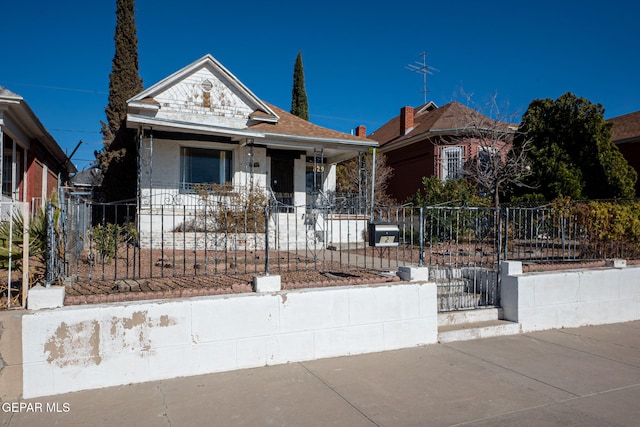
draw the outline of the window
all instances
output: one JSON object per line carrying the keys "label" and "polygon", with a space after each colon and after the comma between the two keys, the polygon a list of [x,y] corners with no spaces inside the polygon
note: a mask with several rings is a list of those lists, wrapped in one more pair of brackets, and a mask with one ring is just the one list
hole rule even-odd
{"label": "window", "polygon": [[186,147],[181,147],[181,168],[180,172],[181,180],[181,190],[193,190],[193,184],[209,183],[222,185],[232,181],[232,152],[229,150],[222,150]]}
{"label": "window", "polygon": [[[13,162],[12,149],[5,148],[3,153],[2,176],[2,194],[11,198],[14,188],[13,181]],[[21,167],[21,151],[16,149],[16,189],[18,186],[20,181]]]}
{"label": "window", "polygon": [[441,176],[442,180],[454,179],[462,177],[463,159],[463,147],[456,146],[454,147],[448,147],[442,148],[442,157],[441,161],[442,165],[442,171]]}
{"label": "window", "polygon": [[306,192],[309,194],[318,192],[322,190],[323,182],[323,178],[324,166],[320,165],[316,165],[314,171],[314,167],[307,165],[305,178],[306,182]]}
{"label": "window", "polygon": [[498,154],[496,148],[492,147],[478,147],[478,168],[480,171],[487,172],[493,169],[495,165],[494,164],[494,157]]}

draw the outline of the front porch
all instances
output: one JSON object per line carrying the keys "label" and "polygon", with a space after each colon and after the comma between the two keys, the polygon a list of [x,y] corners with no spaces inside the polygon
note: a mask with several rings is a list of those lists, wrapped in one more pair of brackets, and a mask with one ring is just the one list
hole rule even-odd
{"label": "front porch", "polygon": [[366,244],[366,231],[369,218],[365,215],[337,209],[333,198],[323,193],[309,195],[303,192],[291,193],[293,199],[313,199],[313,204],[288,204],[271,188],[258,187],[206,186],[196,186],[191,192],[183,192],[178,184],[171,188],[165,184],[162,188],[144,190],[137,211],[137,221],[139,228],[139,243],[142,248],[158,249],[163,248],[171,249],[189,247],[198,250],[221,250],[229,247],[244,250],[264,250],[268,247],[277,250],[325,249]]}

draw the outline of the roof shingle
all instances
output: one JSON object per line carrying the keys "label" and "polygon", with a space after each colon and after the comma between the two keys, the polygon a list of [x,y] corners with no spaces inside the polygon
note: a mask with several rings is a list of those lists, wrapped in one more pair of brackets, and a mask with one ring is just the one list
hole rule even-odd
{"label": "roof shingle", "polygon": [[616,143],[635,138],[640,139],[640,111],[635,112],[609,119],[608,121],[613,124],[612,131],[612,141]]}
{"label": "roof shingle", "polygon": [[492,120],[479,112],[454,101],[434,110],[421,111],[423,106],[417,107],[414,114],[414,128],[403,136],[400,132],[400,115],[393,118],[368,136],[371,138],[380,142],[381,148],[392,142],[396,143],[416,136],[427,132],[444,131],[459,131],[473,125],[482,124],[488,126],[495,126]]}
{"label": "roof shingle", "polygon": [[266,103],[279,117],[278,123],[259,122],[248,126],[247,128],[253,130],[257,130],[270,133],[294,136],[337,139],[358,141],[375,142],[374,139],[360,137],[322,127],[300,118],[273,105]]}

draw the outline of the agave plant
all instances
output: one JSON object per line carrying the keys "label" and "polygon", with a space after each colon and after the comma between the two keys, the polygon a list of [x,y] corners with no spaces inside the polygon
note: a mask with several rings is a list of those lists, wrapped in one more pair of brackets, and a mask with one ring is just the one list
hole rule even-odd
{"label": "agave plant", "polygon": [[[22,255],[24,247],[24,216],[20,213],[16,213],[8,220],[0,222],[0,269],[8,269],[11,264],[11,269],[22,270]],[[43,274],[45,266],[45,256],[47,233],[47,220],[45,212],[42,208],[32,217],[29,223],[29,254],[31,258],[35,260],[33,273],[38,274]]]}

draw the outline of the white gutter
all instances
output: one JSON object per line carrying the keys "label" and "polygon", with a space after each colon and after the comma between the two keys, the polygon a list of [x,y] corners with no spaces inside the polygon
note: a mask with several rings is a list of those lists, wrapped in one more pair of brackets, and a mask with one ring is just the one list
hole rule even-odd
{"label": "white gutter", "polygon": [[[273,133],[265,133],[265,137],[276,138],[280,140],[295,142],[299,141],[309,143],[316,143],[325,146],[329,144],[337,146],[347,145],[365,148],[376,148],[380,145],[375,141],[361,141],[348,139],[312,137],[308,136],[293,135]],[[309,146],[313,148],[313,145]]]}
{"label": "white gutter", "polygon": [[363,141],[332,138],[325,138],[264,132],[252,130],[222,127],[203,124],[195,124],[191,122],[185,122],[154,118],[142,115],[128,113],[127,118],[127,126],[134,124],[140,124],[154,128],[156,130],[182,130],[194,133],[207,134],[235,137],[247,137],[262,141],[254,141],[263,144],[275,147],[279,146],[293,148],[341,147],[349,146],[349,148],[364,151],[370,148],[378,148],[378,143],[374,141]]}
{"label": "white gutter", "polygon": [[[3,109],[13,116],[17,124],[21,127],[20,131],[25,132],[25,136],[29,139],[33,136],[38,137],[40,142],[59,163],[64,168],[70,173],[76,172],[77,170],[57,142],[44,126],[22,96],[16,94],[12,95],[6,95],[0,96],[0,101],[3,105]],[[25,143],[29,143],[28,139]]]}

